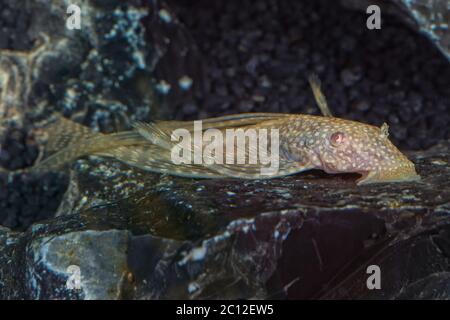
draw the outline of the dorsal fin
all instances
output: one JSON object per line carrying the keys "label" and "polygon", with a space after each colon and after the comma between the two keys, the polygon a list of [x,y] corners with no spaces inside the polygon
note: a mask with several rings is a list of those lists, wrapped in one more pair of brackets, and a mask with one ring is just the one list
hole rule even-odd
{"label": "dorsal fin", "polygon": [[325,97],[321,89],[321,84],[319,79],[317,75],[315,74],[311,74],[308,78],[309,83],[313,92],[316,102],[323,116],[331,117],[333,116],[330,109],[329,108]]}
{"label": "dorsal fin", "polygon": [[[286,117],[292,117],[292,114],[282,113],[243,113],[241,114],[235,114],[211,118],[204,119],[200,119],[202,122],[202,126],[203,130],[206,130],[212,128],[220,129],[223,128],[240,127],[248,125],[255,125],[264,121],[274,120]],[[172,130],[178,128],[184,128],[192,132],[194,129],[194,121],[157,121],[156,123],[164,130]]]}

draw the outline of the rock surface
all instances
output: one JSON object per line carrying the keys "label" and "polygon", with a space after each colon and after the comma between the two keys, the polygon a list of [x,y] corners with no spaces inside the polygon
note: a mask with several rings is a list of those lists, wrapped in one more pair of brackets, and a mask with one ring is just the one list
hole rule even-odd
{"label": "rock surface", "polygon": [[[21,2],[6,0],[0,6],[0,13],[22,12],[19,21],[5,19],[0,38],[7,38],[0,49],[0,140],[2,146],[0,154],[0,166],[10,170],[15,170],[32,165],[37,156],[36,144],[41,148],[47,137],[39,130],[56,110],[60,113],[97,131],[110,132],[129,128],[132,121],[147,120],[155,113],[160,117],[165,114],[164,110],[153,108],[153,67],[158,58],[154,42],[147,41],[151,10],[150,5],[143,5],[139,0],[128,1],[126,6],[119,0],[106,1],[95,0],[85,1],[27,1]],[[65,27],[69,15],[65,12],[70,4],[79,6],[82,10],[80,29],[72,29]]]}
{"label": "rock surface", "polygon": [[[113,161],[106,162],[99,159],[81,160],[73,167],[69,188],[62,202],[58,217],[36,225],[22,233],[14,233],[7,229],[1,229],[0,272],[2,298],[92,298],[101,299],[122,298],[145,299],[170,298],[288,298],[295,299],[430,298],[449,299],[450,295],[448,283],[450,266],[450,142],[446,141],[430,150],[411,155],[423,179],[420,183],[388,184],[356,187],[354,175],[328,175],[321,172],[309,172],[280,179],[252,181],[228,180],[198,180],[178,178],[139,171]],[[368,265],[380,266],[381,274],[381,290],[367,290]],[[71,276],[69,266],[78,266],[80,271],[80,289],[67,289],[67,283]]]}

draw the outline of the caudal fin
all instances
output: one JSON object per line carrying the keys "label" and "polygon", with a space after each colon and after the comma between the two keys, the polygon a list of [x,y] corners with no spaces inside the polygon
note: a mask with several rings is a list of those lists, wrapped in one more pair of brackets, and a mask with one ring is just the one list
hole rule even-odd
{"label": "caudal fin", "polygon": [[77,142],[83,141],[93,137],[100,133],[94,133],[91,129],[87,127],[65,118],[60,114],[56,113],[53,115],[54,121],[43,129],[48,137],[44,152],[44,158],[48,157],[56,152],[60,151],[66,147],[73,144]]}
{"label": "caudal fin", "polygon": [[32,171],[51,171],[59,169],[64,165],[83,156],[94,154],[99,152],[112,149],[124,145],[142,144],[146,142],[136,131],[126,131],[117,133],[109,134],[96,133],[87,127],[81,125],[59,115],[55,115],[56,121],[44,129],[48,136],[48,142],[45,148],[44,159],[31,168]]}

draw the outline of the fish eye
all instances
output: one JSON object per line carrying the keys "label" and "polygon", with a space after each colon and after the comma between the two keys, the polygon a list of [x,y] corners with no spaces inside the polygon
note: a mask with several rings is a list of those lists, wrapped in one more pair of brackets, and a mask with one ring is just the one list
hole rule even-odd
{"label": "fish eye", "polygon": [[330,137],[329,139],[332,146],[337,147],[341,145],[345,142],[346,138],[345,134],[342,132],[334,132]]}

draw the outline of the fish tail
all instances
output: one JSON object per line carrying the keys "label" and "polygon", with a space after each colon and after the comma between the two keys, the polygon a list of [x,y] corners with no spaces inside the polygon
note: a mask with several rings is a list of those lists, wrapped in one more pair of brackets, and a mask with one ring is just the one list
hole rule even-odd
{"label": "fish tail", "polygon": [[94,154],[123,145],[141,144],[146,142],[137,132],[131,131],[127,131],[110,134],[95,133],[89,128],[57,115],[56,121],[43,130],[48,136],[48,141],[46,145],[44,159],[31,168],[31,171],[50,171],[59,169],[64,165],[81,157]]}
{"label": "fish tail", "polygon": [[54,121],[50,124],[44,128],[44,132],[47,136],[47,142],[45,146],[45,158],[52,154],[61,150],[68,146],[80,141],[84,141],[95,136],[99,134],[94,132],[88,127],[82,125],[63,117],[60,113],[56,113],[53,115]]}

